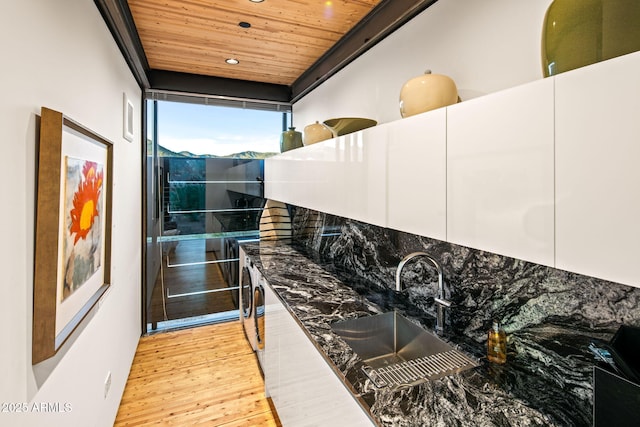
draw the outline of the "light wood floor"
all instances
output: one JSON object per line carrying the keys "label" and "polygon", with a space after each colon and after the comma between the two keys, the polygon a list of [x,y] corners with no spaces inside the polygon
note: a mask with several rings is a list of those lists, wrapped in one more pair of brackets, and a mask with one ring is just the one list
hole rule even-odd
{"label": "light wood floor", "polygon": [[114,426],[134,426],[157,425],[186,426],[195,424],[209,426],[280,426],[277,416],[272,413],[270,405],[264,394],[264,383],[260,373],[257,360],[248,343],[239,322],[223,323],[141,337]]}

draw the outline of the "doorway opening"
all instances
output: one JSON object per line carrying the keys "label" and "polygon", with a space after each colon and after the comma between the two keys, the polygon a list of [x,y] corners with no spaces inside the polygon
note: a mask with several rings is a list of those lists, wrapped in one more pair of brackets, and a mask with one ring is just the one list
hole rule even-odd
{"label": "doorway opening", "polygon": [[145,333],[239,319],[238,298],[239,280],[238,245],[243,241],[259,239],[259,218],[264,204],[264,159],[279,152],[279,137],[291,119],[291,110],[288,104],[222,99],[150,91],[146,98],[147,146],[145,169],[145,207],[146,237],[143,294],[144,308],[143,328]]}

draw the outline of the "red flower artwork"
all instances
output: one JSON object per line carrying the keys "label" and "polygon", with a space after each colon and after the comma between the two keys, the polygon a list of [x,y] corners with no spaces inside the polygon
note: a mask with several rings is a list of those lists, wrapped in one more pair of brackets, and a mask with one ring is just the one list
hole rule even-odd
{"label": "red flower artwork", "polygon": [[85,239],[94,224],[95,218],[99,216],[98,203],[103,181],[103,171],[97,172],[97,163],[86,161],[82,170],[83,178],[73,196],[73,207],[70,212],[71,220],[70,235],[75,234],[74,245],[81,239]]}

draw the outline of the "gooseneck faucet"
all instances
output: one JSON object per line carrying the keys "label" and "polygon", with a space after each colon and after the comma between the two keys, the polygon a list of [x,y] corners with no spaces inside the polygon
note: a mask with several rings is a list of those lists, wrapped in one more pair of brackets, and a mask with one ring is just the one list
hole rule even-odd
{"label": "gooseneck faucet", "polygon": [[395,280],[396,291],[400,292],[404,289],[401,282],[401,274],[403,269],[407,262],[408,262],[414,258],[420,256],[427,258],[436,269],[438,276],[438,290],[437,295],[434,299],[437,306],[437,314],[435,330],[437,334],[442,334],[444,330],[444,307],[450,307],[452,303],[444,298],[443,270],[441,266],[433,256],[425,252],[414,252],[407,255],[402,259],[397,267]]}

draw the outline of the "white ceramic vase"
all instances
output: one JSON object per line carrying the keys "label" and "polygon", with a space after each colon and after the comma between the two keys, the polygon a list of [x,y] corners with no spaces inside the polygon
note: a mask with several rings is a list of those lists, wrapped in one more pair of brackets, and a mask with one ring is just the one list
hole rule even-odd
{"label": "white ceramic vase", "polygon": [[402,118],[406,117],[454,104],[458,102],[458,94],[455,82],[449,76],[438,74],[432,74],[430,70],[426,70],[424,75],[419,76],[409,80],[403,86],[400,93],[400,111]]}
{"label": "white ceramic vase", "polygon": [[331,129],[325,125],[320,123],[317,121],[313,124],[307,125],[304,129],[304,135],[303,142],[305,146],[306,146],[322,141],[333,138],[334,135]]}

